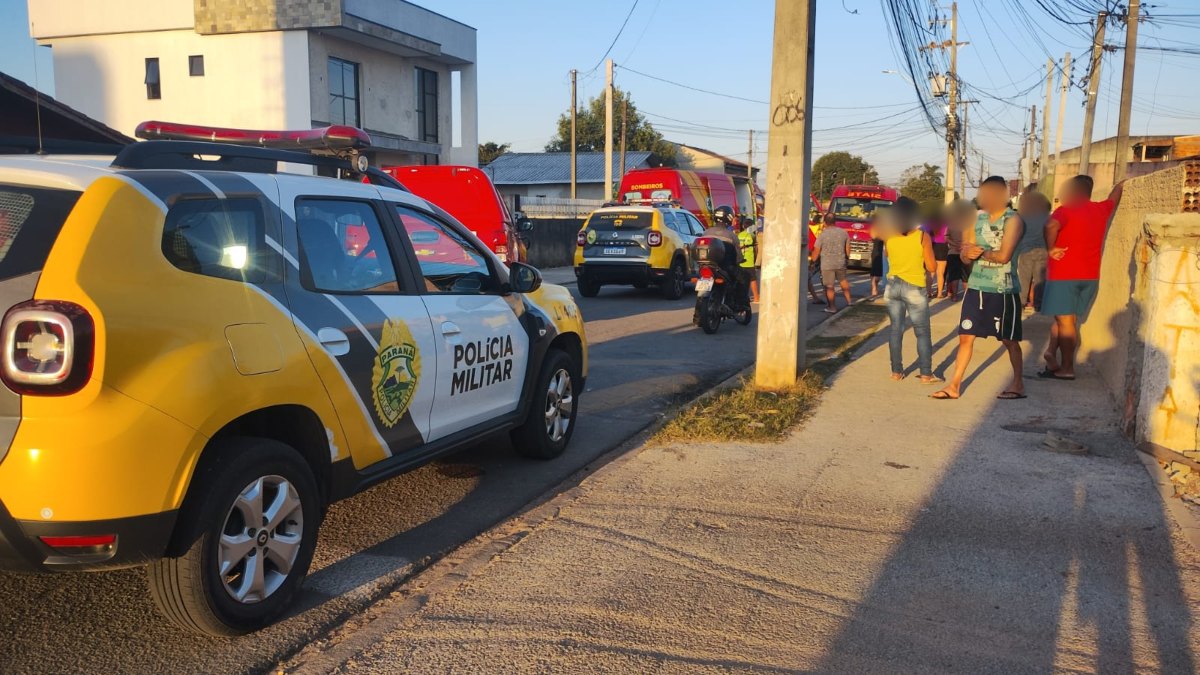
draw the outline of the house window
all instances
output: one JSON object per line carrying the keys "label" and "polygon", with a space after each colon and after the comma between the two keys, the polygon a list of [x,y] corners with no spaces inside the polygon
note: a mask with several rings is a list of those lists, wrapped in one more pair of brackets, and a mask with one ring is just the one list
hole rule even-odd
{"label": "house window", "polygon": [[153,100],[161,99],[159,58],[145,58],[145,76],[144,80],[146,87],[147,99]]}
{"label": "house window", "polygon": [[422,141],[436,143],[438,142],[438,74],[434,71],[416,68],[416,109],[418,121],[418,139]]}
{"label": "house window", "polygon": [[330,101],[330,110],[329,121],[333,124],[342,124],[354,126],[359,126],[359,113],[358,64],[340,59],[330,57],[328,61]]}
{"label": "house window", "polygon": [[191,55],[189,58],[189,75],[193,77],[200,77],[205,75],[204,64],[204,59],[203,55]]}

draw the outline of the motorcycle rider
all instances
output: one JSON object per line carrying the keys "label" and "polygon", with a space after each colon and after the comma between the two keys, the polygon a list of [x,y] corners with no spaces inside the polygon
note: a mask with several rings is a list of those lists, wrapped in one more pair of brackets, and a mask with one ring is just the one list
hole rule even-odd
{"label": "motorcycle rider", "polygon": [[734,232],[734,211],[730,206],[722,205],[713,210],[713,225],[704,231],[702,236],[718,239],[727,243],[733,252],[733,256],[727,256],[722,266],[732,279],[736,281],[735,297],[739,305],[746,306],[750,305],[749,290],[749,280],[741,265],[744,259],[738,235]]}
{"label": "motorcycle rider", "polygon": [[754,219],[745,215],[740,218],[740,228],[737,234],[743,258],[740,265],[741,271],[748,279],[751,300],[754,304],[759,302],[759,292],[758,271],[760,260],[759,255],[758,236]]}

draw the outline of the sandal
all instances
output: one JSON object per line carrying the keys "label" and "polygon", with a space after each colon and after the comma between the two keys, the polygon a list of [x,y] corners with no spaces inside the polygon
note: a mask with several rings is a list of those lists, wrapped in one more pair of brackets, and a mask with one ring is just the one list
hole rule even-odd
{"label": "sandal", "polygon": [[951,395],[946,390],[940,390],[930,395],[930,398],[937,400],[956,400],[960,397]]}
{"label": "sandal", "polygon": [[1016,400],[1028,398],[1026,397],[1028,396],[1022,393],[1009,390],[1010,391],[1005,391],[996,397],[999,400]]}

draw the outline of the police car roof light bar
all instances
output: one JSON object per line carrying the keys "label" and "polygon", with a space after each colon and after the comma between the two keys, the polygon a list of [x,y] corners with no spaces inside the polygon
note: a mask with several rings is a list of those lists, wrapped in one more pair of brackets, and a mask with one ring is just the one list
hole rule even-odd
{"label": "police car roof light bar", "polygon": [[307,152],[196,141],[148,141],[129,144],[114,159],[111,165],[116,168],[129,169],[159,169],[235,171],[270,174],[279,173],[279,163],[303,164],[347,173],[352,176],[364,176],[369,183],[410,192],[403,184],[390,175],[374,167],[370,167],[363,171],[346,159],[329,155],[315,155]]}
{"label": "police car roof light bar", "polygon": [[155,121],[147,121],[139,124],[135,131],[135,137],[147,140],[170,140],[210,142],[278,149],[346,151],[372,147],[371,137],[364,131],[355,127],[343,125],[335,125],[306,130],[257,130],[226,128]]}

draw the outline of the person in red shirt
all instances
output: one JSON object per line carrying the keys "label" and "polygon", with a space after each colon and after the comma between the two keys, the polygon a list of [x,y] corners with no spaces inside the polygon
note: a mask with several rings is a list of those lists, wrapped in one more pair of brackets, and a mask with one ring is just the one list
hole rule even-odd
{"label": "person in red shirt", "polygon": [[1052,214],[1045,227],[1045,238],[1048,251],[1047,274],[1041,313],[1054,318],[1049,343],[1043,356],[1046,366],[1038,375],[1048,379],[1075,380],[1074,359],[1079,343],[1078,326],[1086,317],[1097,294],[1103,247],[1109,222],[1121,199],[1124,183],[1118,183],[1105,201],[1092,202],[1093,178],[1081,174],[1069,180],[1061,192],[1062,205]]}

